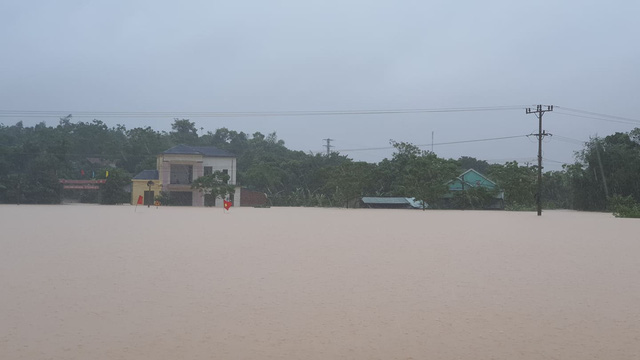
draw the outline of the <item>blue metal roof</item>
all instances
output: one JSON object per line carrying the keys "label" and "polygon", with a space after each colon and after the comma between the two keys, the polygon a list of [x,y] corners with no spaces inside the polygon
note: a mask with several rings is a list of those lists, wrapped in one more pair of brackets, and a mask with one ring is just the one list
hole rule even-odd
{"label": "blue metal roof", "polygon": [[234,153],[212,146],[191,146],[180,144],[169,149],[163,152],[163,154],[175,154],[198,155],[202,155],[208,157],[235,157]]}
{"label": "blue metal roof", "polygon": [[408,203],[406,198],[402,197],[363,197],[362,200],[364,203],[377,204],[406,204]]}
{"label": "blue metal roof", "polygon": [[133,176],[132,180],[158,180],[159,178],[159,174],[157,170],[144,170],[137,174],[134,178]]}
{"label": "blue metal roof", "polygon": [[362,197],[362,202],[366,204],[376,204],[397,205],[397,204],[406,205],[407,204],[415,208],[422,208],[422,202],[414,198],[394,197]]}

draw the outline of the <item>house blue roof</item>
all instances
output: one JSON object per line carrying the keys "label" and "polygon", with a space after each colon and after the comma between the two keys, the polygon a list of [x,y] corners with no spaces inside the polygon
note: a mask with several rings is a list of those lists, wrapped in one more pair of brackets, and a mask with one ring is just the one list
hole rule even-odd
{"label": "house blue roof", "polygon": [[482,174],[477,171],[473,169],[469,169],[451,181],[447,182],[450,191],[464,190],[466,188],[472,188],[480,186],[489,189],[493,189],[497,187],[497,184]]}
{"label": "house blue roof", "polygon": [[170,154],[193,155],[201,155],[207,157],[235,157],[234,153],[212,146],[190,146],[181,144],[168,149],[161,154]]}
{"label": "house blue roof", "polygon": [[157,170],[144,170],[137,174],[134,178],[133,176],[132,180],[158,180],[159,178],[159,174]]}

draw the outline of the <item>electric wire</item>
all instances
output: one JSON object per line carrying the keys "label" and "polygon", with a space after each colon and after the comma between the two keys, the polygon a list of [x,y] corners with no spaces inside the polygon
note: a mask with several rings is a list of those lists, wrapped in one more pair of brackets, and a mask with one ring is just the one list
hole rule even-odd
{"label": "electric wire", "polygon": [[628,124],[640,124],[640,120],[626,119],[628,120],[616,119],[609,119],[602,117],[588,116],[584,115],[574,114],[558,111],[553,112],[560,115],[569,116],[583,118],[592,119],[602,121],[619,123]]}
{"label": "electric wire", "polygon": [[[456,144],[480,142],[493,141],[525,137],[528,135],[512,135],[514,136],[509,136],[489,138],[473,139],[457,141],[435,143],[431,144],[426,144],[414,145],[417,147],[425,147]],[[75,156],[98,157],[103,157],[107,156],[114,157],[121,157],[122,154],[109,153],[93,154],[69,153],[63,153],[45,152],[44,154],[56,156]],[[334,150],[337,152],[349,152],[360,151],[381,150],[396,149],[392,146],[387,146],[385,147],[376,147],[352,149],[342,149]],[[13,152],[6,153],[3,155],[39,155],[44,153]],[[127,157],[143,157],[156,156],[156,154],[140,154],[136,155],[127,155]]]}
{"label": "electric wire", "polygon": [[549,162],[562,164],[566,164],[569,162],[565,162],[551,159],[543,157],[543,161],[547,161]]}
{"label": "electric wire", "polygon": [[73,117],[127,117],[131,118],[138,117],[148,118],[157,117],[221,118],[228,117],[280,117],[303,116],[371,115],[404,114],[435,113],[466,112],[493,111],[519,110],[524,108],[528,105],[510,105],[508,106],[468,107],[407,109],[384,109],[336,110],[270,111],[214,112],[153,112],[149,111],[131,112],[101,111],[54,111],[50,110],[46,111],[26,110],[0,110],[0,117],[64,117],[70,115]]}
{"label": "electric wire", "polygon": [[572,108],[561,106],[556,106],[556,108],[558,108],[573,112],[583,113],[586,114],[599,117],[600,118],[611,118],[616,119],[633,122],[640,122],[640,120],[612,115],[583,110]]}
{"label": "electric wire", "polygon": [[563,142],[576,144],[579,145],[583,145],[587,143],[589,141],[585,141],[564,136],[560,135],[553,135],[555,136],[551,139],[554,140],[558,140]]}
{"label": "electric wire", "polygon": [[[466,140],[446,142],[413,145],[420,148],[425,147],[445,145],[459,144],[466,143],[480,142],[500,140],[511,139],[516,138],[525,137],[528,135],[512,135],[514,136],[509,136],[489,138],[477,139]],[[384,147],[373,147],[369,148],[349,149],[341,149],[335,150],[338,152],[351,152],[360,151],[383,150],[393,149],[396,147],[390,146]]]}

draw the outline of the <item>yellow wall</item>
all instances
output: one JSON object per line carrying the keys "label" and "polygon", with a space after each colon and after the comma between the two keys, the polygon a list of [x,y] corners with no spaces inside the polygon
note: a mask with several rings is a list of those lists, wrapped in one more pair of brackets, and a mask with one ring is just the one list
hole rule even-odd
{"label": "yellow wall", "polygon": [[[131,204],[136,206],[139,195],[144,197],[144,191],[148,191],[150,189],[147,185],[148,180],[132,180],[132,193]],[[154,184],[151,188],[155,196],[159,195],[162,189],[162,185],[160,184],[158,180],[153,180]]]}

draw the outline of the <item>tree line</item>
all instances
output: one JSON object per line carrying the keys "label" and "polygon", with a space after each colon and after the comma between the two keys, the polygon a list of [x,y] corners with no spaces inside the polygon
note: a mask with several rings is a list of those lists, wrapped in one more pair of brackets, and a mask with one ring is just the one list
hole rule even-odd
{"label": "tree line", "polygon": [[[195,123],[187,119],[174,119],[171,132],[157,131],[149,127],[126,128],[123,124],[109,127],[100,120],[74,122],[71,115],[60,119],[56,126],[48,126],[43,122],[28,128],[21,122],[8,126],[0,125],[0,203],[60,203],[64,195],[59,179],[107,179],[99,194],[90,191],[82,192],[82,201],[108,204],[129,202],[128,195],[123,189],[130,183],[130,177],[145,169],[155,169],[157,154],[176,145],[213,146],[230,151],[237,156],[237,179],[241,186],[266,193],[272,206],[322,206],[355,207],[362,196],[388,196],[413,197],[435,208],[443,206],[443,196],[447,191],[447,182],[466,170],[473,168],[497,183],[505,195],[505,208],[517,210],[535,208],[537,169],[535,165],[510,162],[495,164],[469,156],[447,160],[407,142],[390,141],[396,150],[391,157],[376,163],[355,161],[336,152],[328,154],[310,153],[288,149],[275,132],[265,135],[259,132],[251,134],[222,128],[200,135]],[[606,211],[613,198],[620,202],[622,198],[627,204],[640,202],[640,127],[626,133],[617,133],[601,138],[594,137],[577,153],[575,162],[564,166],[563,170],[544,172],[542,195],[544,207],[597,211]],[[495,195],[482,189],[474,189],[457,195],[453,202],[457,208],[482,208]]]}

